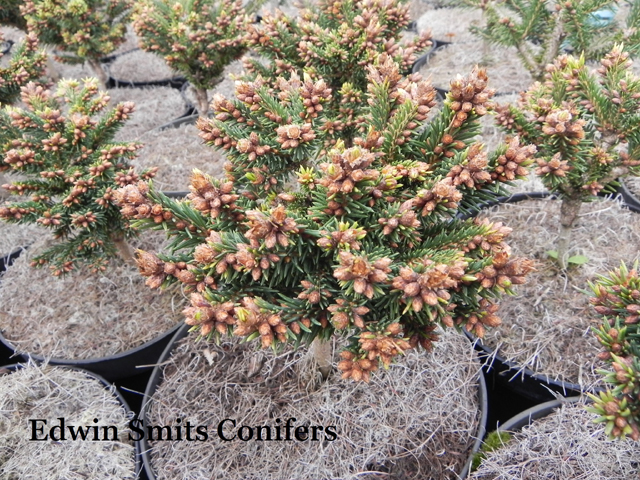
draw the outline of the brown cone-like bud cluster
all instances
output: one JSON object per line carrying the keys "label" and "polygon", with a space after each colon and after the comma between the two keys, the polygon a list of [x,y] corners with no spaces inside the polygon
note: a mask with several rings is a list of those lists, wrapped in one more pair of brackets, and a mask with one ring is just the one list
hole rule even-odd
{"label": "brown cone-like bud cluster", "polygon": [[409,342],[402,338],[402,328],[399,323],[395,323],[388,326],[382,334],[371,332],[363,332],[360,337],[359,341],[363,350],[367,353],[367,358],[372,361],[377,361],[379,358],[385,366],[389,365],[394,357],[412,348]]}
{"label": "brown cone-like bud cluster", "polygon": [[435,306],[441,301],[449,301],[451,297],[449,290],[457,288],[461,279],[465,274],[467,263],[463,260],[455,261],[452,265],[444,264],[437,264],[430,260],[425,261],[426,271],[418,273],[409,267],[401,267],[399,276],[394,278],[392,284],[393,288],[402,292],[402,301],[410,305],[415,312],[421,311],[424,305]]}
{"label": "brown cone-like bud cluster", "polygon": [[339,230],[330,233],[325,231],[320,232],[325,236],[317,241],[317,245],[326,250],[340,249],[341,250],[360,250],[360,240],[366,236],[366,232],[362,229],[358,228],[339,228]]}
{"label": "brown cone-like bud cluster", "polygon": [[534,145],[529,145],[521,146],[519,137],[516,136],[509,140],[507,150],[504,155],[500,155],[496,160],[497,166],[491,173],[492,180],[504,182],[511,181],[521,177],[525,177],[528,174],[527,167],[532,161],[537,150]]}
{"label": "brown cone-like bud cluster", "polygon": [[364,306],[354,304],[342,298],[338,298],[335,304],[330,305],[327,309],[332,315],[331,320],[332,323],[336,329],[345,329],[351,324],[355,325],[357,328],[364,329],[365,325],[363,316],[369,313],[370,309]]}
{"label": "brown cone-like bud cluster", "polygon": [[276,129],[277,137],[277,141],[282,145],[282,149],[287,149],[296,148],[301,144],[310,142],[315,138],[315,134],[310,123],[306,123],[302,125],[289,124],[281,126]]}
{"label": "brown cone-like bud cluster", "polygon": [[542,158],[536,159],[539,168],[537,168],[535,173],[540,176],[547,175],[552,175],[560,177],[565,177],[567,172],[571,170],[567,160],[562,160],[562,156],[560,152],[558,152],[548,161]]}
{"label": "brown cone-like bud cluster", "polygon": [[413,200],[413,204],[417,209],[421,210],[421,215],[425,216],[433,212],[437,206],[441,204],[448,208],[454,209],[457,208],[457,204],[462,198],[462,193],[455,188],[452,184],[452,179],[447,178],[437,182],[430,190],[421,190]]}
{"label": "brown cone-like bud cluster", "polygon": [[282,205],[275,208],[271,213],[270,217],[257,210],[248,211],[246,214],[246,224],[249,228],[245,235],[250,241],[252,247],[258,248],[262,240],[268,249],[273,249],[277,244],[286,248],[289,244],[289,235],[298,233],[298,229],[295,220],[287,216],[285,207]]}
{"label": "brown cone-like bud cluster", "polygon": [[317,118],[319,112],[323,111],[323,103],[330,101],[332,97],[331,90],[322,79],[314,83],[308,76],[302,85],[300,91],[300,95],[303,100],[303,104],[306,109],[306,116],[303,118]]}
{"label": "brown cone-like bud cluster", "polygon": [[272,150],[270,146],[266,145],[260,145],[260,140],[256,132],[251,132],[248,138],[239,139],[236,144],[236,150],[241,153],[247,155],[249,161],[251,162],[255,161],[257,157],[270,153]]}
{"label": "brown cone-like bud cluster", "polygon": [[214,330],[222,335],[227,334],[229,327],[236,325],[236,320],[234,316],[234,305],[231,301],[212,305],[199,293],[193,292],[190,297],[191,306],[184,309],[182,313],[185,315],[185,323],[189,325],[200,325],[200,335],[207,336]]}
{"label": "brown cone-like bud cluster", "polygon": [[585,134],[583,127],[586,122],[582,119],[573,120],[574,115],[569,110],[563,109],[554,109],[546,116],[542,128],[542,132],[547,135],[556,135],[567,139],[569,144],[576,145],[584,138]]}
{"label": "brown cone-like bud cluster", "polygon": [[496,92],[492,89],[486,89],[488,79],[485,69],[475,67],[470,75],[464,78],[459,75],[450,85],[450,95],[452,100],[450,106],[452,111],[457,112],[452,124],[453,128],[459,128],[467,119],[470,113],[474,113],[479,116],[486,115],[488,109],[493,106],[489,100]]}
{"label": "brown cone-like bud cluster", "polygon": [[485,251],[498,252],[504,251],[506,252],[510,252],[510,247],[503,241],[512,232],[511,228],[503,225],[502,222],[492,223],[486,218],[475,218],[473,222],[477,225],[485,225],[487,229],[486,233],[474,236],[472,240],[467,244],[463,250],[466,252],[479,248]]}
{"label": "brown cone-like bud cluster", "polygon": [[241,300],[241,307],[234,307],[234,315],[236,319],[236,326],[233,333],[239,336],[248,336],[257,331],[260,335],[263,348],[270,347],[276,338],[281,342],[286,342],[286,337],[287,327],[283,322],[279,315],[262,309],[256,304],[254,298],[246,297]]}
{"label": "brown cone-like bud cluster", "polygon": [[318,181],[319,184],[327,188],[329,197],[338,193],[349,194],[353,193],[356,186],[359,182],[377,179],[380,173],[374,169],[366,169],[372,164],[375,159],[375,155],[367,150],[356,146],[348,149],[343,152],[339,152],[335,151],[331,153],[332,164],[323,163],[319,168],[325,173]]}
{"label": "brown cone-like bud cluster", "polygon": [[500,318],[494,314],[498,311],[499,306],[490,302],[486,299],[482,298],[480,302],[478,311],[465,318],[460,317],[455,321],[459,324],[463,323],[465,325],[465,329],[479,338],[483,338],[487,327],[497,327],[502,323]]}
{"label": "brown cone-like bud cluster", "polygon": [[213,218],[218,218],[223,211],[232,211],[237,209],[236,201],[240,196],[234,193],[234,186],[232,182],[223,183],[219,186],[214,182],[206,177],[202,172],[195,170],[191,178],[190,189],[191,192],[187,196],[194,208],[205,215],[209,215]]}
{"label": "brown cone-like bud cluster", "polygon": [[488,163],[487,153],[482,150],[482,144],[476,143],[470,147],[467,156],[466,161],[453,167],[447,175],[447,177],[451,178],[454,186],[465,185],[470,189],[474,188],[478,185],[491,181],[491,174],[486,170]]}
{"label": "brown cone-like bud cluster", "polygon": [[506,251],[495,253],[492,264],[485,267],[481,272],[476,275],[477,279],[481,282],[482,287],[486,289],[490,289],[496,286],[503,288],[508,288],[512,286],[525,283],[525,276],[533,270],[533,261],[522,257],[511,258]]}
{"label": "brown cone-like bud cluster", "polygon": [[420,222],[417,217],[417,214],[412,210],[413,206],[413,201],[407,201],[402,204],[397,214],[389,218],[379,218],[378,223],[383,226],[383,235],[389,235],[400,227],[412,230],[416,229],[420,227]]}
{"label": "brown cone-like bud cluster", "polygon": [[332,296],[328,290],[320,288],[308,280],[301,281],[301,285],[305,290],[299,294],[297,298],[304,300],[306,300],[311,304],[318,304],[322,298],[328,298]]}
{"label": "brown cone-like bud cluster", "polygon": [[373,285],[377,283],[384,283],[387,279],[387,274],[392,271],[389,267],[393,260],[386,258],[380,259],[370,263],[365,256],[357,256],[349,252],[342,251],[339,255],[340,266],[334,272],[334,277],[343,282],[354,281],[353,288],[356,293],[364,295],[368,298],[372,298],[374,294]]}
{"label": "brown cone-like bud cluster", "polygon": [[156,224],[161,222],[170,220],[173,216],[171,212],[165,211],[160,205],[152,203],[147,197],[149,189],[145,182],[140,181],[135,185],[131,184],[121,188],[113,192],[113,199],[116,204],[120,206],[122,215],[127,218],[143,219],[148,218],[152,218]]}
{"label": "brown cone-like bud cluster", "polygon": [[367,358],[357,358],[356,355],[349,351],[343,351],[340,355],[342,359],[338,364],[338,368],[342,373],[342,378],[345,379],[351,378],[355,381],[364,381],[368,383],[370,380],[370,374],[378,369],[378,362],[370,360]]}
{"label": "brown cone-like bud cluster", "polygon": [[154,289],[159,287],[164,281],[167,275],[164,270],[165,263],[154,254],[140,250],[136,251],[136,261],[141,275],[147,277],[146,285]]}

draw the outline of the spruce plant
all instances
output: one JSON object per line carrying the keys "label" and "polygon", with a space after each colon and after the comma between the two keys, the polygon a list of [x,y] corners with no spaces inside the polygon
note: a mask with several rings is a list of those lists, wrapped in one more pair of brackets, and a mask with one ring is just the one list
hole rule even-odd
{"label": "spruce plant", "polygon": [[383,53],[368,69],[367,86],[362,101],[367,106],[360,133],[348,143],[340,140],[327,152],[326,109],[309,109],[306,99],[319,106],[332,101],[333,92],[326,81],[290,72],[281,74],[272,88],[260,80],[237,83],[235,100],[217,95],[212,102],[215,118],[198,120],[202,138],[211,146],[226,153],[229,162],[226,179],[215,179],[195,170],[186,200],[171,200],[154,189],[151,182],[121,188],[116,195],[125,216],[137,219],[136,226],[163,229],[173,238],[169,256],[139,251],[138,266],[152,289],[178,281],[191,291],[191,306],[184,311],[186,322],[206,338],[232,334],[251,340],[259,338],[263,347],[314,342],[316,357],[324,375],[332,368],[328,341],[335,334],[350,338],[338,364],[344,378],[368,381],[371,373],[408,349],[420,346],[430,350],[439,325],[464,328],[482,337],[485,328],[499,325],[495,300],[521,282],[531,269],[530,260],[512,257],[506,241],[510,228],[475,219],[462,220],[455,215],[502,191],[503,184],[524,174],[536,148],[520,145],[518,138],[490,154],[472,140],[478,131],[479,118],[487,112],[492,94],[483,69],[453,80],[445,105],[430,122],[427,118],[435,104],[436,92],[428,81],[406,78],[391,57]]}
{"label": "spruce plant", "polygon": [[138,5],[134,20],[134,28],[140,39],[140,45],[145,50],[161,55],[170,67],[184,74],[195,89],[198,111],[201,116],[206,116],[209,102],[206,91],[212,88],[221,81],[224,68],[230,63],[243,55],[247,47],[249,19],[248,14],[258,7],[256,1],[243,8],[242,0],[145,0]]}
{"label": "spruce plant", "polygon": [[319,106],[313,96],[304,100],[309,112],[324,110],[326,121],[324,128],[329,132],[328,141],[333,143],[341,138],[349,146],[365,114],[368,66],[374,63],[380,54],[385,53],[401,65],[401,74],[408,75],[418,55],[432,46],[430,32],[424,32],[410,41],[400,41],[403,30],[409,23],[408,4],[403,0],[320,0],[313,10],[303,9],[298,18],[289,17],[281,12],[271,15],[265,15],[260,24],[250,26],[250,46],[263,58],[246,60],[246,67],[254,76],[259,74],[269,85],[273,85],[282,74],[295,72],[302,77],[304,71],[314,80],[323,79],[332,91],[332,101]]}
{"label": "spruce plant", "polygon": [[125,239],[133,235],[133,231],[112,201],[117,188],[154,176],[154,170],[137,175],[128,162],[135,157],[140,145],[113,141],[114,136],[133,111],[133,103],[121,103],[111,109],[107,108],[109,98],[105,92],[99,92],[97,79],[87,79],[82,82],[67,80],[60,82],[55,93],[31,82],[21,89],[24,108],[7,106],[0,110],[0,166],[25,179],[2,186],[13,194],[31,198],[0,207],[0,219],[15,223],[35,223],[52,230],[56,243],[34,258],[33,266],[49,265],[54,275],[62,275],[83,262],[95,269],[103,270],[109,257],[119,255],[126,261],[134,261]]}
{"label": "spruce plant", "polygon": [[595,403],[587,409],[598,415],[597,422],[606,424],[605,433],[614,439],[628,436],[635,440],[640,440],[640,332],[638,328],[640,321],[640,279],[638,275],[638,261],[630,271],[624,264],[616,270],[590,284],[593,294],[591,301],[597,313],[602,316],[602,324],[593,330],[605,350],[599,354],[599,358],[607,362],[611,369],[601,371],[610,387],[606,392],[601,392],[598,396],[590,395]]}
{"label": "spruce plant", "polygon": [[591,72],[585,64],[585,58],[564,55],[557,58],[554,64],[549,66],[544,83],[536,82],[528,91],[523,93],[517,104],[496,106],[498,123],[509,133],[519,135],[524,141],[537,145],[537,173],[547,189],[561,197],[560,229],[556,249],[550,252],[564,270],[571,261],[578,263],[586,259],[578,257],[567,257],[571,244],[571,231],[579,215],[582,203],[594,200],[599,192],[612,192],[617,179],[629,175],[640,175],[640,132],[638,128],[640,108],[640,79],[630,71],[629,53],[618,44],[602,60],[597,72]]}
{"label": "spruce plant", "polygon": [[27,30],[26,21],[20,11],[20,7],[23,3],[22,0],[0,0],[0,25],[5,25],[17,28],[23,30]]}
{"label": "spruce plant", "polygon": [[116,50],[125,41],[126,27],[131,15],[133,0],[26,0],[21,8],[29,29],[35,32],[42,43],[58,48],[55,58],[61,62],[74,64],[87,62],[101,83],[105,89],[109,77],[100,64],[100,59]]}
{"label": "spruce plant", "polygon": [[[29,33],[23,41],[14,50],[8,63],[5,67],[0,67],[0,108],[5,105],[11,104],[19,98],[20,88],[31,81],[46,83],[45,72],[47,58],[46,53],[38,48],[38,40],[34,33]],[[5,173],[9,167],[0,163],[0,186],[6,182]],[[8,197],[8,192],[0,187],[0,201]],[[3,35],[0,31],[0,42],[2,42]],[[3,55],[0,52],[0,59]]]}
{"label": "spruce plant", "polygon": [[615,43],[623,43],[629,46],[628,52],[636,54],[640,51],[640,1],[634,0],[630,2],[630,10],[624,23],[604,20],[598,17],[598,11],[615,12],[620,2],[613,0],[457,0],[457,3],[482,10],[485,23],[483,27],[473,26],[471,31],[487,42],[502,46],[515,48],[518,58],[536,81],[543,81],[546,66],[565,50],[569,50],[575,55],[584,55],[587,60],[598,60],[610,50]]}
{"label": "spruce plant", "polygon": [[[39,43],[35,33],[29,33],[24,40],[14,50],[8,63],[5,67],[0,67],[0,106],[10,104],[17,100],[20,94],[20,88],[31,81],[45,81],[46,54],[43,50],[39,49]],[[0,43],[4,37],[0,31]],[[4,56],[0,53],[0,59]]]}

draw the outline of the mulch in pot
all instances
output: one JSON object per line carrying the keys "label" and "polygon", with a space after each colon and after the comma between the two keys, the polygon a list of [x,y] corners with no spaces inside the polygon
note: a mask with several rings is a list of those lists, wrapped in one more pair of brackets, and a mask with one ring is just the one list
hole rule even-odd
{"label": "mulch in pot", "polygon": [[[110,356],[129,350],[152,340],[181,321],[181,311],[185,305],[183,295],[179,292],[159,292],[148,288],[134,266],[127,265],[115,258],[107,271],[95,275],[85,268],[61,278],[53,277],[47,268],[37,269],[30,267],[29,262],[46,241],[41,240],[21,255],[5,273],[0,281],[0,329],[7,340],[20,352],[34,353],[48,358],[52,357],[75,360]],[[165,240],[160,233],[145,232],[146,243],[133,245],[148,249],[158,248]]]}
{"label": "mulch in pot", "polygon": [[[151,461],[157,480],[178,478],[237,479],[310,479],[330,478],[353,479],[456,479],[467,459],[478,428],[478,365],[466,339],[456,332],[447,331],[435,345],[432,353],[410,352],[387,371],[377,371],[369,384],[341,380],[338,372],[334,371],[325,383],[317,381],[305,350],[290,352],[255,351],[255,346],[227,341],[218,346],[186,337],[178,343],[164,369],[164,378],[147,409],[147,425],[176,425],[176,419],[207,428],[208,441],[152,441]],[[241,425],[276,427],[278,419],[296,418],[296,425],[334,426],[338,437],[334,442],[320,436],[318,441],[221,441],[217,433],[218,423],[227,418],[236,420],[237,428],[227,429],[229,422],[223,424],[223,433],[231,437]]]}
{"label": "mulch in pot", "polygon": [[[97,378],[82,371],[50,366],[38,367],[32,364],[9,373],[5,368],[0,376],[0,478],[7,479],[68,480],[92,479],[109,480],[124,480],[137,478],[134,442],[130,440],[128,426],[131,414],[121,400]],[[32,420],[47,420],[46,426],[42,421],[35,422],[36,438],[44,439],[52,426],[61,425],[59,418],[64,418],[65,440],[60,437],[60,432],[53,431],[56,439],[32,440],[33,434]],[[83,427],[83,431],[88,432],[87,440],[71,440],[68,426]],[[94,430],[86,427],[98,426],[99,441],[92,441]],[[117,439],[112,428],[103,429],[112,426],[117,428]],[[103,440],[105,429],[108,433],[107,441]]]}
{"label": "mulch in pot", "polygon": [[512,434],[512,438],[496,450],[487,454],[480,467],[468,477],[473,480],[505,480],[510,479],[534,480],[551,479],[612,480],[624,480],[637,478],[640,474],[640,462],[638,458],[638,443],[631,440],[608,440],[604,433],[604,424],[594,424],[595,415],[586,411],[583,401],[575,403],[566,403],[543,418],[536,419],[520,431]]}
{"label": "mulch in pot", "polygon": [[535,260],[537,271],[529,274],[526,285],[518,285],[515,296],[501,298],[499,314],[504,324],[487,333],[483,343],[495,349],[506,359],[552,379],[578,384],[587,389],[595,387],[600,376],[594,371],[602,366],[595,357],[601,349],[595,337],[591,332],[591,327],[598,325],[598,320],[589,303],[589,296],[578,290],[588,289],[587,282],[595,277],[619,266],[621,261],[631,262],[640,256],[640,215],[630,211],[614,200],[599,200],[582,205],[581,214],[574,230],[571,255],[580,254],[590,259],[585,265],[573,267],[563,273],[547,256],[546,252],[554,248],[558,230],[560,202],[552,199],[536,199],[498,206],[480,214],[494,222],[502,222],[513,230],[508,240],[514,254],[526,256]]}

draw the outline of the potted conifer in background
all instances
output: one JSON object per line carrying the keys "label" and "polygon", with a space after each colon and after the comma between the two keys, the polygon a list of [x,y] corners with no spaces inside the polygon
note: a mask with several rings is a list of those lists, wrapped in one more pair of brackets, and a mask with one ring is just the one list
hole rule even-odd
{"label": "potted conifer in background", "polygon": [[630,271],[625,264],[589,283],[592,304],[599,317],[600,323],[593,331],[603,349],[597,356],[609,365],[610,369],[599,371],[604,377],[608,389],[596,395],[588,394],[592,402],[588,403],[578,397],[545,403],[523,412],[500,426],[496,433],[490,434],[492,451],[484,454],[478,470],[469,477],[473,479],[496,478],[520,478],[526,475],[531,478],[578,478],[585,476],[596,478],[632,478],[640,473],[637,461],[637,449],[640,436],[640,347],[637,329],[640,318],[640,281],[636,262]]}
{"label": "potted conifer in background", "polygon": [[302,77],[303,70],[314,79],[322,78],[332,90],[332,101],[319,106],[312,96],[303,100],[310,113],[328,109],[329,122],[325,125],[331,143],[341,138],[348,144],[356,133],[364,114],[368,67],[384,52],[401,65],[401,74],[408,75],[418,55],[432,46],[431,35],[427,31],[410,40],[401,40],[403,30],[409,23],[409,4],[396,0],[381,3],[346,0],[338,2],[320,1],[315,9],[303,9],[298,18],[292,18],[279,11],[274,15],[265,14],[260,24],[251,26],[249,44],[262,58],[256,59],[247,59],[244,64],[250,74],[245,79],[254,79],[258,74],[271,86],[282,73],[295,72]]}
{"label": "potted conifer in background", "polygon": [[509,170],[526,166],[536,149],[514,142],[489,155],[471,141],[480,116],[486,114],[492,92],[487,89],[487,78],[481,70],[454,81],[446,105],[431,123],[425,121],[435,102],[435,89],[427,82],[401,77],[399,65],[383,53],[369,69],[364,126],[361,134],[348,143],[338,140],[333,149],[325,151],[325,143],[332,133],[323,127],[331,109],[309,109],[304,100],[315,97],[315,105],[330,104],[333,92],[324,80],[283,73],[272,86],[261,79],[238,83],[235,101],[215,95],[212,106],[215,118],[198,120],[203,138],[214,147],[226,151],[230,164],[226,180],[215,180],[195,171],[187,200],[173,201],[142,182],[117,191],[124,216],[139,219],[135,226],[165,229],[173,239],[171,256],[139,251],[138,266],[152,288],[179,282],[192,291],[190,307],[185,310],[186,322],[206,338],[217,338],[229,333],[273,347],[312,342],[315,362],[330,384],[335,381],[331,337],[346,337],[338,366],[344,378],[376,382],[379,365],[389,369],[393,358],[419,346],[430,349],[439,335],[438,326],[458,326],[482,335],[486,327],[499,325],[494,298],[522,281],[531,268],[529,260],[510,257],[505,240],[510,230],[499,224],[454,218],[459,206],[479,204],[485,191],[499,192],[506,177],[495,171],[510,158]]}
{"label": "potted conifer in background", "polygon": [[[0,67],[0,106],[8,105],[18,99],[21,87],[32,81],[40,81],[44,80],[46,60],[46,54],[38,48],[38,40],[34,33],[30,33],[22,43],[17,46],[12,55],[6,67]],[[6,182],[3,172],[10,168],[0,162],[0,185]],[[8,193],[5,189],[0,189],[0,200],[4,199]],[[0,31],[0,43],[3,37]],[[1,254],[11,252],[0,252]],[[4,55],[0,54],[0,58]]]}
{"label": "potted conifer in background", "polygon": [[486,25],[472,27],[472,32],[487,42],[506,47],[513,47],[520,62],[536,81],[543,81],[547,65],[553,63],[554,59],[564,51],[569,51],[576,55],[584,55],[587,60],[598,60],[608,52],[615,43],[624,43],[632,54],[637,54],[640,43],[640,4],[636,1],[630,2],[630,7],[624,24],[617,22],[612,18],[619,2],[614,0],[602,1],[593,0],[585,1],[572,0],[568,1],[545,0],[507,1],[499,2],[480,0],[458,0],[460,4],[482,10]]}
{"label": "potted conifer in background", "polygon": [[147,0],[138,4],[134,20],[134,28],[140,39],[140,46],[145,50],[162,56],[169,66],[183,74],[195,89],[199,116],[207,116],[209,101],[207,92],[220,82],[224,68],[230,63],[243,55],[247,47],[248,27],[250,23],[249,14],[255,10],[258,4],[253,2],[243,7],[242,2],[229,0],[207,0],[189,1]]}
{"label": "potted conifer in background", "polygon": [[[55,277],[78,271],[73,288],[79,291],[92,285],[100,290],[101,273],[106,271],[110,258],[120,257],[115,267],[126,284],[126,264],[133,264],[133,257],[128,242],[135,234],[112,201],[118,187],[153,177],[155,170],[149,170],[136,174],[130,164],[141,145],[113,141],[113,137],[134,110],[133,103],[122,103],[108,110],[108,94],[99,91],[97,79],[88,79],[82,82],[67,80],[59,83],[55,93],[31,82],[21,90],[24,108],[7,106],[0,113],[0,133],[1,165],[23,178],[3,187],[14,194],[30,198],[0,206],[0,218],[8,222],[37,224],[52,231],[54,242],[30,249],[31,262],[34,267],[48,266]],[[125,322],[110,310],[120,306],[112,305],[105,314],[99,306],[114,300],[101,299],[100,293],[89,290],[87,301],[79,312],[68,312],[66,305],[73,305],[71,295],[58,302],[63,311],[53,314],[36,299],[43,293],[35,293],[36,281],[20,287],[19,276],[8,280],[13,272],[9,270],[0,289],[3,298],[3,332],[12,332],[9,340],[20,345],[24,338],[15,338],[15,329],[30,323],[30,315],[53,317],[63,324],[51,328],[46,341],[31,337],[30,353],[41,347],[40,355],[51,356],[61,338],[51,340],[53,330],[65,332],[78,328],[93,315],[99,316],[99,322]],[[95,357],[95,351],[118,348],[118,341],[103,336],[100,342],[75,334],[62,333],[72,346],[73,355],[78,355],[78,348]],[[164,305],[158,315],[161,332],[168,326],[172,326],[174,317],[170,306]],[[15,288],[31,289],[30,302],[9,302],[7,297],[16,298]],[[124,371],[110,371],[107,365],[99,372],[111,378],[122,375]],[[49,279],[48,288],[54,291],[63,285],[53,285]],[[119,290],[101,288],[105,295]],[[137,299],[128,308],[141,308]],[[87,269],[96,273],[87,277]]]}
{"label": "potted conifer in background", "polygon": [[60,0],[26,0],[21,7],[21,12],[27,23],[28,28],[36,34],[42,44],[53,46],[61,50],[55,52],[55,59],[64,63],[79,64],[87,62],[101,83],[102,88],[106,88],[108,76],[100,64],[100,59],[116,50],[125,40],[126,26],[130,19],[133,5],[132,0],[73,0],[69,2]]}
{"label": "potted conifer in background", "polygon": [[[521,202],[516,205],[504,205],[488,214],[489,218],[509,222],[518,217],[529,226],[529,234],[520,236],[512,245],[520,251],[530,252],[538,259],[536,280],[523,297],[502,303],[508,310],[509,327],[485,339],[491,350],[498,348],[502,356],[522,370],[525,366],[549,379],[560,379],[573,385],[566,387],[579,390],[592,387],[599,378],[592,365],[598,346],[593,338],[585,334],[591,314],[587,307],[587,298],[574,292],[590,278],[594,269],[613,268],[612,263],[635,260],[637,253],[635,239],[640,228],[640,219],[617,203],[596,201],[598,194],[615,191],[615,182],[626,175],[637,176],[640,172],[640,155],[637,116],[640,105],[640,80],[631,72],[629,54],[619,45],[603,58],[597,72],[590,72],[583,57],[561,56],[548,68],[544,83],[536,83],[522,95],[518,104],[496,106],[497,121],[506,131],[538,146],[536,174],[557,200]],[[561,384],[554,387],[562,391],[565,387]]]}

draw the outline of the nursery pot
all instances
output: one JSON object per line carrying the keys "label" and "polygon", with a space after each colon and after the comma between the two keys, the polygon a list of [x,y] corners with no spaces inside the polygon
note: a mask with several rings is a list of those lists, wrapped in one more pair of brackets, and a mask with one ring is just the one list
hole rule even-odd
{"label": "nursery pot", "polygon": [[[30,358],[38,362],[46,362],[51,365],[68,366],[87,370],[108,380],[113,381],[132,376],[151,369],[179,327],[179,323],[172,328],[153,339],[135,348],[110,356],[76,360],[57,358],[46,358],[40,355],[31,353],[19,354],[13,357],[23,360]],[[16,349],[0,332],[0,343],[4,349],[8,349],[12,353],[16,353]]]}
{"label": "nursery pot", "polygon": [[[580,395],[584,389],[578,384],[555,380],[543,374],[539,374],[514,362],[508,361],[491,347],[485,344],[470,333],[464,332],[479,352],[484,364],[484,369],[494,383],[511,391],[530,402],[540,403],[552,400],[559,394],[565,397]],[[534,192],[532,193],[521,193],[506,197],[498,197],[467,213],[460,215],[462,219],[474,217],[484,209],[505,203],[515,203],[532,199],[556,198],[556,196],[548,192]]]}
{"label": "nursery pot", "polygon": [[[110,381],[115,381],[149,371],[155,366],[157,360],[182,324],[178,323],[170,329],[137,347],[110,356],[85,359],[46,358],[45,356],[33,353],[17,353],[15,346],[0,333],[0,362],[7,364],[3,359],[11,357],[12,361],[25,361],[30,358],[38,362],[46,362],[52,365],[68,366],[87,370]],[[25,249],[21,248],[5,257],[0,257],[0,276]],[[178,192],[171,191],[162,193],[171,198],[178,199],[183,198],[190,192]]]}
{"label": "nursery pot", "polygon": [[[148,411],[151,399],[156,391],[163,378],[163,371],[162,367],[168,360],[175,344],[189,334],[190,325],[184,324],[175,334],[171,342],[167,345],[165,349],[153,370],[144,394],[144,399],[142,404],[140,418],[144,420],[144,425],[151,425],[148,416]],[[488,396],[486,382],[483,374],[480,373],[478,383],[478,401],[481,414],[472,449],[466,462],[461,470],[458,474],[460,479],[466,478],[470,469],[474,454],[480,449],[486,430],[489,407],[488,402]],[[156,476],[152,466],[150,453],[151,449],[145,435],[137,442],[140,444],[138,448],[141,453],[143,471],[149,480],[156,480]]]}
{"label": "nursery pot", "polygon": [[624,181],[619,181],[620,185],[618,189],[618,193],[620,194],[626,206],[631,210],[637,213],[640,213],[640,198],[636,197],[627,186]]}
{"label": "nursery pot", "polygon": [[551,400],[532,407],[516,415],[498,427],[498,430],[503,431],[517,432],[526,426],[530,425],[534,420],[545,417],[564,404],[569,403],[575,403],[584,399],[584,397],[578,396],[572,396],[566,398]]}
{"label": "nursery pot", "polygon": [[[108,381],[103,377],[95,373],[82,368],[80,368],[73,366],[63,366],[63,368],[80,372],[99,381],[100,383],[116,397],[118,401],[124,408],[126,412],[131,413],[132,411],[127,402],[118,389],[116,388]],[[134,456],[135,466],[134,468],[135,478],[139,478],[142,471],[142,465],[140,452],[138,442],[134,442]],[[18,363],[14,363],[2,368],[12,372],[25,367],[25,365]],[[96,458],[91,460],[98,462],[100,458]]]}

